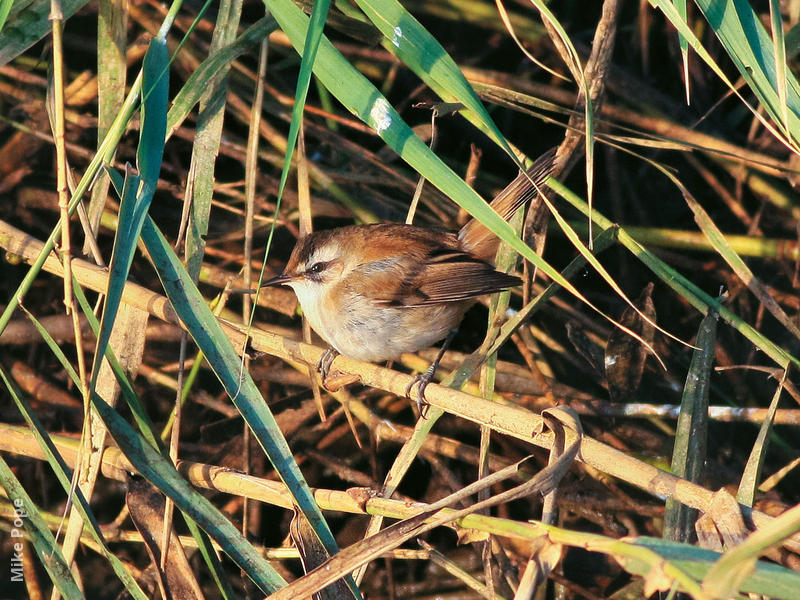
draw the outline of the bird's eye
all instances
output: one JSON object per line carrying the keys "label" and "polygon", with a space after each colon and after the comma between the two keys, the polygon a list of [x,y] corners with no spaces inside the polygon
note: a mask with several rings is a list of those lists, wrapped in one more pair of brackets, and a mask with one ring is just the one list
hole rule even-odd
{"label": "bird's eye", "polygon": [[310,273],[317,274],[321,272],[326,268],[327,264],[323,262],[317,262],[308,269],[309,274]]}

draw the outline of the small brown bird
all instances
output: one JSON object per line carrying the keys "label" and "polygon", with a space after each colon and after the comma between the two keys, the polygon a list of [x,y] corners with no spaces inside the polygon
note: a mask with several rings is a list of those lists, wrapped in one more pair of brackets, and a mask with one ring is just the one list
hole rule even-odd
{"label": "small brown bird", "polygon": [[[359,360],[374,362],[396,359],[401,353],[418,351],[448,337],[438,357],[426,372],[416,377],[405,391],[408,396],[413,385],[418,382],[418,404],[424,402],[424,389],[432,379],[437,365],[455,329],[478,296],[494,293],[522,283],[519,278],[497,271],[492,265],[500,240],[477,220],[472,219],[457,233],[440,228],[401,224],[354,225],[312,233],[298,240],[283,273],[267,281],[263,285],[288,285],[293,289],[311,327],[331,346],[317,365],[324,379],[335,356],[341,354]],[[521,174],[492,201],[491,206],[506,221],[522,206],[534,198],[553,169],[555,152],[551,150],[539,158],[525,174]]]}

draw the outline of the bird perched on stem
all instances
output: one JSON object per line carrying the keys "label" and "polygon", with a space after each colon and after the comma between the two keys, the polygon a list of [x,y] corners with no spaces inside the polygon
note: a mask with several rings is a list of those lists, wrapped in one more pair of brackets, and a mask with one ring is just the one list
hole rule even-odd
{"label": "bird perched on stem", "polygon": [[[425,390],[456,328],[477,297],[501,291],[521,283],[520,278],[496,270],[493,264],[500,240],[478,220],[472,219],[456,233],[441,228],[402,224],[356,225],[314,232],[298,240],[283,272],[262,285],[288,285],[293,289],[311,326],[330,346],[317,366],[324,380],[335,357],[340,354],[359,360],[374,362],[396,359],[402,353],[424,349],[444,338],[448,338],[434,363],[408,386],[406,393],[418,382],[418,402],[421,414]],[[509,220],[518,209],[535,198],[554,167],[555,151],[551,150],[540,157],[526,172],[522,173],[494,198],[490,205],[504,220]]]}

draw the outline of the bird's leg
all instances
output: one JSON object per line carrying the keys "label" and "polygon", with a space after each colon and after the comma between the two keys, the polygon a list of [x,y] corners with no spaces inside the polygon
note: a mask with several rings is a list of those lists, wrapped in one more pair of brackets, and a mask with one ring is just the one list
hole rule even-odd
{"label": "bird's leg", "polygon": [[457,329],[451,329],[443,343],[435,359],[429,367],[422,373],[415,376],[406,388],[405,393],[408,398],[411,399],[411,391],[414,385],[418,384],[416,403],[421,417],[426,418],[427,411],[429,404],[425,398],[425,389],[428,384],[432,382],[437,368],[444,354],[457,333]]}
{"label": "bird's leg", "polygon": [[316,368],[320,375],[323,385],[329,373],[330,368],[335,358],[339,355],[338,351],[331,347],[328,347],[325,352],[321,356]]}

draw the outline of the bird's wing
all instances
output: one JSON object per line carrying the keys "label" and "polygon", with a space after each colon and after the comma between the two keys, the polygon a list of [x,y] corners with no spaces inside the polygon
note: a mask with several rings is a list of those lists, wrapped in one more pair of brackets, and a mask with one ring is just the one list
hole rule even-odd
{"label": "bird's wing", "polygon": [[459,249],[444,247],[433,249],[423,261],[418,257],[396,256],[360,266],[365,276],[361,278],[360,295],[371,298],[377,305],[399,307],[426,306],[463,300],[500,291],[519,284],[519,278],[498,271],[491,265]]}

